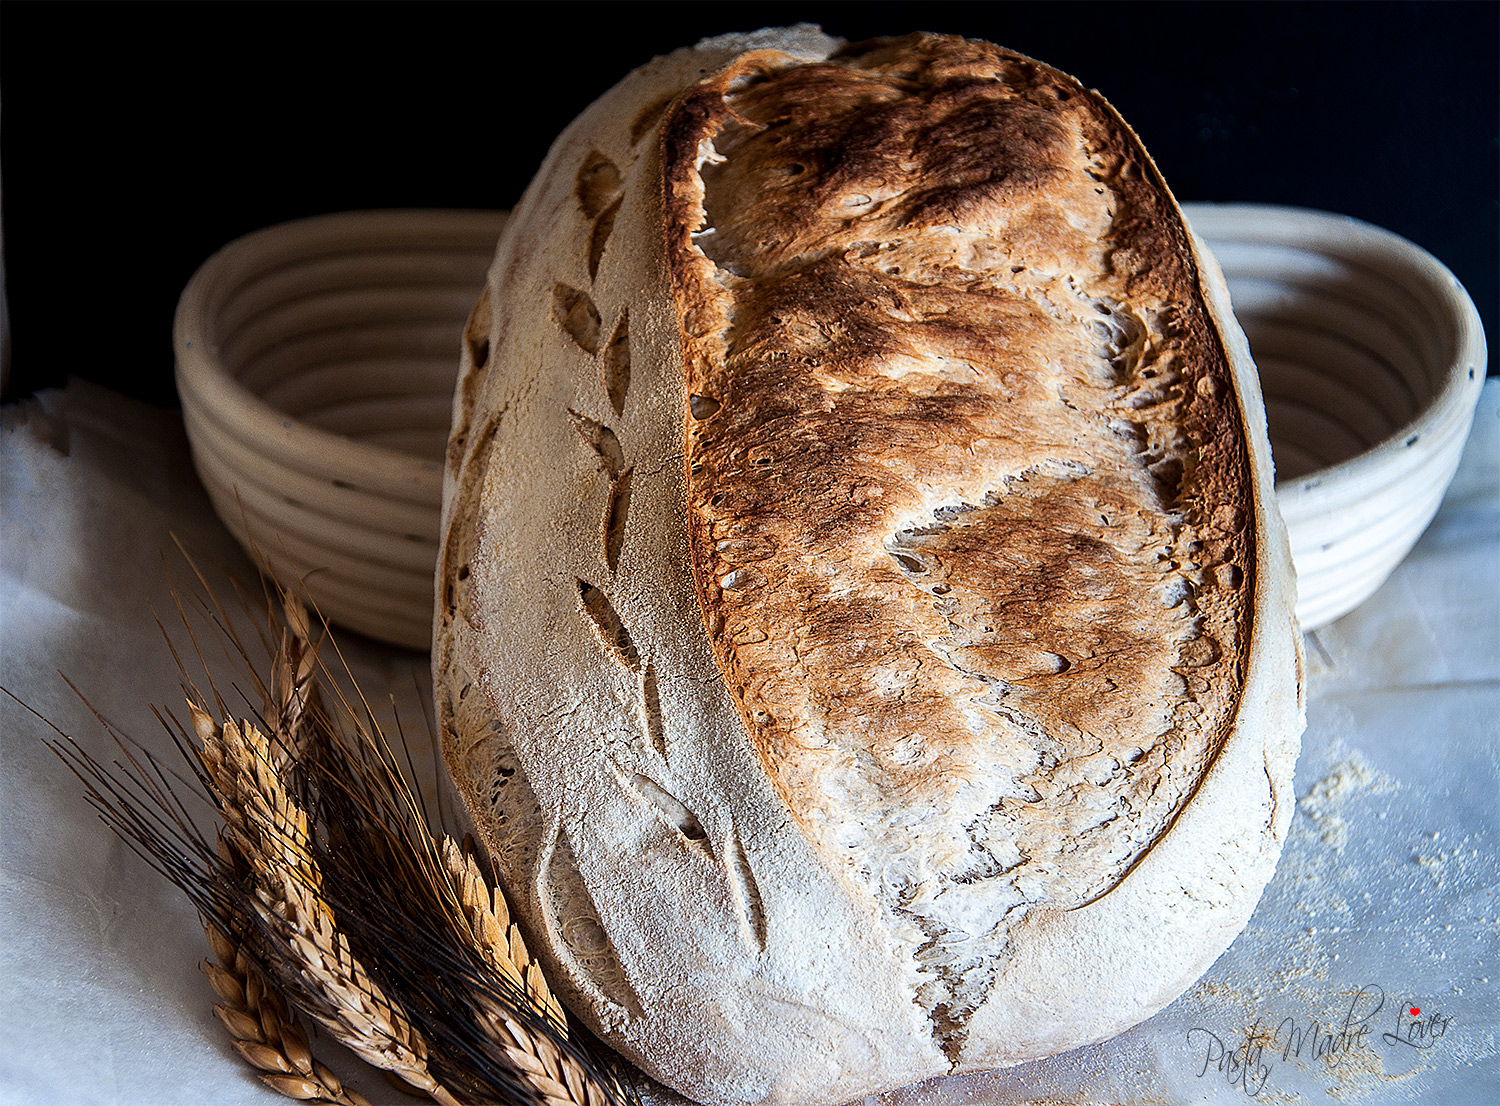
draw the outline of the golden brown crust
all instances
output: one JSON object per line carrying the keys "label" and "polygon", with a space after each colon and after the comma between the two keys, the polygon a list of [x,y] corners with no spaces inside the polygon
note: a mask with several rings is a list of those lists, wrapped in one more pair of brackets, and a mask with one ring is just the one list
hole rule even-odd
{"label": "golden brown crust", "polygon": [[[854,854],[853,877],[930,935],[953,928],[937,902],[955,886],[986,882],[1004,907],[1077,906],[1108,890],[1156,839],[1196,786],[1237,710],[1252,565],[1249,471],[1228,363],[1202,296],[1185,226],[1136,137],[1098,97],[1051,68],[985,43],[919,35],[848,48],[825,62],[795,66],[750,54],[677,101],[664,123],[666,230],[686,366],[689,529],[695,580],[716,657],[767,772],[796,818],[830,858]],[[951,964],[931,950],[935,1018],[973,1006],[972,949]],[[970,934],[1003,949],[1002,908]]]}

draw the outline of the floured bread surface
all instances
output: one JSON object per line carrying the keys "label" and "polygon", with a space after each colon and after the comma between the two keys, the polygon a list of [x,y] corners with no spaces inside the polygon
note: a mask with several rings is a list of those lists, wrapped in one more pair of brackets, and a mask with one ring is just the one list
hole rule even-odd
{"label": "floured bread surface", "polygon": [[940,1074],[1016,1063],[1098,1040],[1149,1016],[1188,986],[1239,931],[1271,873],[1285,832],[1300,718],[1290,562],[1275,505],[1257,381],[1221,284],[1139,143],[1103,100],[1046,66],[990,45],[928,35],[845,48],[807,27],[714,39],[645,65],[586,111],[560,138],[509,223],[467,332],[448,460],[433,658],[439,722],[455,799],[486,846],[553,987],[588,1026],[654,1077],[702,1102],[832,1105]]}
{"label": "floured bread surface", "polygon": [[991,957],[1006,953],[1011,916],[1034,905],[1078,906],[1108,889],[1157,836],[1196,786],[1236,707],[1252,559],[1248,464],[1226,356],[1200,293],[1184,227],[1133,136],[1095,96],[1051,69],[989,45],[926,37],[847,50],[826,63],[788,66],[748,56],[679,102],[667,123],[668,235],[688,373],[688,499],[695,577],[717,658],[768,774],[802,827],[920,942],[927,1004],[957,1032],[987,990]]}

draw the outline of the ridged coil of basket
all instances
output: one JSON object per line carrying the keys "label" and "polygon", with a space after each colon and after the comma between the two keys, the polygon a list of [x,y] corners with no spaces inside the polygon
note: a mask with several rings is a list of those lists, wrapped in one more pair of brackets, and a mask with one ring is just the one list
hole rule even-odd
{"label": "ridged coil of basket", "polygon": [[219,515],[243,545],[254,548],[283,583],[300,581],[327,618],[383,642],[419,649],[429,648],[444,455],[465,320],[483,287],[506,212],[405,210],[344,213],[295,221],[252,233],[224,247],[200,268],[181,295],[174,326],[178,389],[195,465]]}
{"label": "ridged coil of basket", "polygon": [[1353,609],[1377,588],[1411,549],[1434,515],[1458,463],[1486,372],[1487,350],[1481,323],[1471,298],[1449,270],[1424,250],[1396,234],[1350,217],[1281,206],[1186,204],[1184,213],[1224,270],[1236,317],[1246,332],[1262,383],[1277,480],[1277,498],[1287,524],[1298,581],[1298,616],[1305,630],[1317,629]]}

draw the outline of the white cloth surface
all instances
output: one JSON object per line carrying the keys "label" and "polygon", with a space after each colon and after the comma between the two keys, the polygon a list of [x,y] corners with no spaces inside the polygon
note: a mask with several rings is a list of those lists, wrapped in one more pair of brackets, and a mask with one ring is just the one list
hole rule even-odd
{"label": "white cloth surface", "polygon": [[[985,1106],[1015,1103],[1362,1102],[1492,1103],[1500,1100],[1500,860],[1500,382],[1487,383],[1462,465],[1433,525],[1388,582],[1362,607],[1309,637],[1309,722],[1297,771],[1298,809],[1281,867],[1246,930],[1194,988],[1154,1018],[1113,1040],[1008,1071],[943,1079],[866,1100],[866,1106]],[[86,803],[83,787],[43,743],[50,731],[8,697],[0,700],[0,1104],[260,1104],[287,1101],[261,1085],[208,1009],[215,996],[196,968],[207,949],[188,901],[115,839]],[[0,684],[105,760],[110,741],[60,672],[115,726],[170,760],[170,745],[150,705],[178,709],[180,677],[152,614],[175,619],[169,576],[189,577],[173,534],[222,582],[222,571],[251,579],[248,563],[213,514],[191,468],[178,417],[78,383],[4,415],[0,470]],[[346,636],[340,639],[356,677],[373,703],[393,695],[408,738],[426,742],[427,655],[382,648]],[[410,1101],[337,1056],[333,1065],[376,1101]],[[314,1052],[334,1052],[326,1038],[314,1038]]]}

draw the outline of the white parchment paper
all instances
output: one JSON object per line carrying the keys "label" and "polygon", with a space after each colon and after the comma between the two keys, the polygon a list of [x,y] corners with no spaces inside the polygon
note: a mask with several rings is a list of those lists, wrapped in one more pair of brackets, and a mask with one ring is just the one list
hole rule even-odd
{"label": "white parchment paper", "polygon": [[[1500,384],[1489,382],[1457,477],[1433,525],[1386,585],[1356,612],[1309,636],[1309,723],[1297,772],[1298,809],[1282,865],[1246,930],[1195,987],[1155,1018],[1109,1042],[1004,1072],[944,1079],[867,1100],[867,1106],[973,1106],[1018,1103],[1381,1102],[1492,1103],[1500,1100],[1500,863],[1495,856],[1500,817]],[[0,700],[0,1104],[284,1103],[260,1084],[208,1010],[214,996],[196,966],[207,953],[191,906],[98,822],[79,783],[43,744],[50,731],[8,698]],[[217,581],[252,578],[247,562],[214,516],[191,468],[178,417],[82,384],[7,410],[0,450],[0,684],[102,757],[110,754],[109,738],[60,673],[118,728],[170,759],[170,746],[149,705],[179,708],[179,675],[152,614],[175,618],[168,576],[187,577],[174,533]],[[391,727],[399,717],[429,788],[432,763],[424,761],[428,658],[345,637],[340,641],[358,680]],[[334,1055],[334,1066],[377,1102],[408,1100]],[[232,666],[214,657],[210,665],[227,681]]]}

